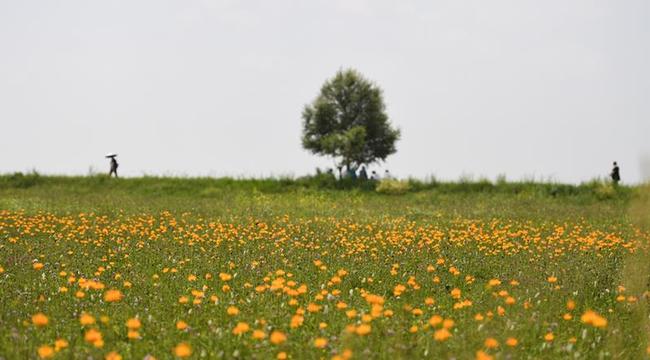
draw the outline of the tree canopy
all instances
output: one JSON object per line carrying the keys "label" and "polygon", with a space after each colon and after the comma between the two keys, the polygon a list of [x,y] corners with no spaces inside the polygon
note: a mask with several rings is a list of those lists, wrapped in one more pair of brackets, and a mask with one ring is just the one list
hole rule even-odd
{"label": "tree canopy", "polygon": [[303,147],[315,154],[333,157],[338,166],[353,167],[385,160],[388,156],[396,152],[395,142],[400,138],[400,130],[392,127],[386,114],[382,91],[379,87],[368,80],[354,69],[339,70],[335,76],[324,83],[317,98],[310,104],[306,105],[302,113],[303,125],[303,135],[302,139]]}

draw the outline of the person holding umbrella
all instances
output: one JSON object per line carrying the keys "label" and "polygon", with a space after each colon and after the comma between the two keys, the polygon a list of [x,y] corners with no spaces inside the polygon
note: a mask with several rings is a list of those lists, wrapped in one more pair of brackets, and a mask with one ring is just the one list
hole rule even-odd
{"label": "person holding umbrella", "polygon": [[114,174],[116,178],[118,177],[117,170],[117,169],[119,165],[116,160],[115,157],[116,159],[117,154],[112,154],[112,153],[106,155],[106,158],[110,158],[110,166],[109,177],[113,175]]}

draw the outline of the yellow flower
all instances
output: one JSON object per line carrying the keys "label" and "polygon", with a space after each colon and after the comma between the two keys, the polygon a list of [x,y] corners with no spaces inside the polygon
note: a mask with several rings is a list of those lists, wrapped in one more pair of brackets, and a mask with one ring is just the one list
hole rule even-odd
{"label": "yellow flower", "polygon": [[43,327],[47,325],[49,322],[49,318],[48,320],[47,316],[42,313],[37,313],[32,316],[32,322],[35,326],[39,327]]}
{"label": "yellow flower", "polygon": [[173,353],[176,357],[180,357],[183,358],[188,357],[192,354],[192,350],[189,344],[185,343],[180,343],[173,349]]}
{"label": "yellow flower", "polygon": [[554,340],[554,334],[552,332],[548,332],[550,333],[545,334],[544,339],[548,342],[550,342]]}
{"label": "yellow flower", "polygon": [[48,345],[43,345],[38,348],[38,354],[41,359],[46,359],[51,358],[53,357],[55,352],[53,348]]}
{"label": "yellow flower", "polygon": [[314,346],[317,348],[323,348],[328,345],[328,340],[325,338],[319,337],[314,340]]}
{"label": "yellow flower", "polygon": [[104,293],[104,301],[109,302],[118,302],[122,300],[123,296],[123,294],[118,290],[109,290]]}
{"label": "yellow flower", "polygon": [[552,276],[551,276],[547,278],[547,281],[550,283],[556,283],[558,279],[556,278],[558,277]]}
{"label": "yellow flower", "polygon": [[287,340],[287,336],[283,333],[279,331],[273,331],[270,336],[270,341],[272,344],[277,345],[283,343]]}

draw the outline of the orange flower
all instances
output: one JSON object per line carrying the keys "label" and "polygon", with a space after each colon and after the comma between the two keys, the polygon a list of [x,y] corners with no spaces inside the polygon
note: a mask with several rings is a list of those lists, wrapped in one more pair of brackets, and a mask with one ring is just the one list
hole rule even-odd
{"label": "orange flower", "polygon": [[260,340],[264,339],[266,337],[266,333],[262,330],[257,329],[253,331],[252,336],[253,339]]}
{"label": "orange flower", "polygon": [[494,359],[494,357],[484,352],[479,350],[476,354],[476,360],[490,360]]}
{"label": "orange flower", "polygon": [[123,296],[123,294],[118,290],[109,290],[104,293],[104,301],[109,302],[118,302],[122,300]]}
{"label": "orange flower", "polygon": [[235,327],[232,332],[235,335],[239,335],[245,333],[249,331],[250,327],[246,322],[239,322]]}
{"label": "orange flower", "polygon": [[357,327],[355,332],[356,332],[357,335],[364,336],[370,333],[372,328],[371,327],[369,324],[362,324]]}
{"label": "orange flower", "polygon": [[53,348],[48,345],[44,345],[38,348],[38,354],[41,359],[46,359],[51,358],[53,357],[55,352]]}
{"label": "orange flower", "polygon": [[450,337],[451,337],[451,333],[446,329],[448,328],[441,328],[443,329],[436,330],[434,333],[434,339],[437,341],[444,341]]}
{"label": "orange flower", "polygon": [[328,340],[325,338],[319,337],[314,340],[314,346],[317,348],[323,348],[328,344]]}
{"label": "orange flower", "polygon": [[192,354],[192,350],[189,344],[185,343],[180,343],[173,349],[173,353],[176,357],[180,357],[183,358],[188,357]]}
{"label": "orange flower", "polygon": [[95,323],[95,318],[92,316],[86,313],[82,313],[82,314],[80,317],[80,323],[82,326],[91,325]]}
{"label": "orange flower", "polygon": [[240,311],[239,310],[237,307],[233,306],[229,306],[227,309],[227,314],[231,316],[233,316],[238,315]]}
{"label": "orange flower", "polygon": [[606,327],[608,323],[606,319],[595,312],[591,310],[587,310],[581,317],[581,321],[586,324],[591,325],[598,328],[602,328]]}
{"label": "orange flower", "polygon": [[65,339],[57,339],[55,342],[55,351],[57,352],[68,347],[69,344],[68,343]]}
{"label": "orange flower", "polygon": [[279,331],[273,331],[270,336],[270,342],[275,345],[281,344],[287,340],[287,336],[283,333]]}
{"label": "orange flower", "polygon": [[42,313],[37,313],[32,316],[32,322],[35,326],[39,327],[43,327],[47,325],[49,322],[49,318],[48,320],[47,316]]}
{"label": "orange flower", "polygon": [[182,320],[179,320],[176,324],[176,328],[181,331],[186,329],[188,328],[188,324]]}
{"label": "orange flower", "polygon": [[517,339],[513,337],[509,337],[506,341],[506,345],[512,347],[514,347],[518,345],[518,341]]}
{"label": "orange flower", "polygon": [[496,339],[492,338],[487,338],[484,343],[484,346],[489,349],[493,349],[498,348],[499,344],[499,343]]}
{"label": "orange flower", "polygon": [[105,355],[105,360],[122,360],[122,356],[118,353],[116,351],[112,351]]}
{"label": "orange flower", "polygon": [[554,340],[554,334],[552,332],[548,332],[550,333],[545,334],[544,339],[548,342],[550,342]]}
{"label": "orange flower", "polygon": [[33,264],[33,269],[36,270],[40,270],[45,266],[42,263],[38,262],[37,262]]}
{"label": "orange flower", "polygon": [[128,319],[126,323],[127,328],[133,330],[137,330],[141,327],[141,323],[139,319],[137,318],[130,318],[132,319]]}

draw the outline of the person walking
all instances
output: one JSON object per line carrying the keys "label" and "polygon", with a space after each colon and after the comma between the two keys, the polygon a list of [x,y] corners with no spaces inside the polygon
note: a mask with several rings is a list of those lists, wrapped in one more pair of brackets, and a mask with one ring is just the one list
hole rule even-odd
{"label": "person walking", "polygon": [[610,175],[614,185],[617,186],[620,181],[620,171],[619,166],[618,166],[616,161],[614,162],[613,163],[613,167],[612,171]]}
{"label": "person walking", "polygon": [[114,174],[116,178],[118,177],[117,170],[119,165],[115,158],[116,158],[117,154],[108,154],[106,157],[106,158],[110,158],[110,166],[109,177],[110,177]]}

